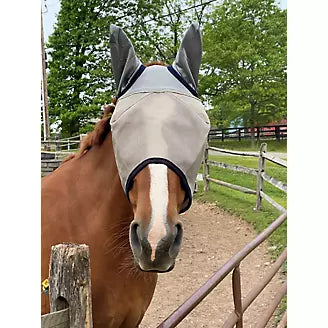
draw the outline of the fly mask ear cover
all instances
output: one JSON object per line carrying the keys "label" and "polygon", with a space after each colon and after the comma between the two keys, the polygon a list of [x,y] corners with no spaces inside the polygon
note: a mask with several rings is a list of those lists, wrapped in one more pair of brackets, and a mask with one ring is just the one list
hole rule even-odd
{"label": "fly mask ear cover", "polygon": [[200,166],[207,137],[210,126],[208,117],[200,100],[194,96],[197,92],[191,88],[196,87],[190,79],[186,81],[176,69],[174,67],[152,66],[146,68],[142,65],[136,68],[134,75],[120,77],[120,81],[126,79],[128,88],[119,90],[120,97],[111,120],[112,135],[114,151],[118,170],[123,188],[128,198],[135,176],[150,163],[158,163],[165,164],[180,177],[181,184],[186,194],[180,213],[186,211],[191,205],[196,177]]}

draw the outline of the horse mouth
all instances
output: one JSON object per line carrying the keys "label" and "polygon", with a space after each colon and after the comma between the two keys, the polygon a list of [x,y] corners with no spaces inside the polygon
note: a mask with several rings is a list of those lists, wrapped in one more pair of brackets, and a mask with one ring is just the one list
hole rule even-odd
{"label": "horse mouth", "polygon": [[139,263],[135,261],[135,264],[138,269],[143,272],[160,273],[166,273],[172,271],[175,266],[175,264],[174,262],[171,266],[170,265],[168,269],[151,268],[147,269],[149,268],[142,268]]}

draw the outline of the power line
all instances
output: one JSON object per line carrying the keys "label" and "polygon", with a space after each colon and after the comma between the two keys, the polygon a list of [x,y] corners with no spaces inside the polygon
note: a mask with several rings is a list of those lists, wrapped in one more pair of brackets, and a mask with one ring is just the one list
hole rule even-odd
{"label": "power line", "polygon": [[[172,13],[166,14],[162,16],[157,17],[157,19],[164,18],[170,16],[174,14],[178,14],[189,10],[192,9],[202,6],[204,6],[213,2],[220,1],[218,0],[211,0],[200,4],[185,8]],[[146,23],[148,22],[156,20],[154,19],[150,19],[145,21],[142,23]],[[138,25],[136,25],[132,27],[136,27]]]}

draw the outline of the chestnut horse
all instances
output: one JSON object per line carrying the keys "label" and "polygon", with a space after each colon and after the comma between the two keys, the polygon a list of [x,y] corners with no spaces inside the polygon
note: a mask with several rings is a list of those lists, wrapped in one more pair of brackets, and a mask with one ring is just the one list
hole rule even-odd
{"label": "chestnut horse", "polygon": [[[137,328],[152,298],[157,280],[157,272],[166,272],[173,269],[182,239],[182,226],[179,220],[179,213],[186,210],[191,203],[192,184],[200,164],[200,157],[209,127],[206,116],[198,106],[190,116],[183,118],[187,127],[185,140],[192,140],[191,148],[181,143],[179,153],[183,153],[181,149],[187,149],[187,156],[197,151],[196,167],[187,166],[188,184],[182,182],[183,178],[166,159],[164,163],[150,162],[133,175],[133,182],[128,189],[124,190],[118,164],[122,165],[114,151],[115,142],[113,121],[120,103],[125,104],[128,97],[122,100],[118,99],[116,109],[114,104],[107,107],[103,117],[83,141],[79,152],[63,161],[57,170],[42,179],[42,245],[41,282],[48,277],[51,246],[64,242],[89,245],[90,250],[93,324],[95,328]],[[119,93],[125,79],[130,81],[132,70],[127,68],[132,62],[133,69],[140,67],[129,42],[123,31],[115,27],[112,34],[118,38],[112,42],[112,63],[116,53],[119,65],[123,62],[125,66],[121,71],[118,65],[114,71]],[[185,37],[189,38],[179,51],[187,54],[189,59],[195,57],[193,50],[198,47],[197,54],[201,53],[200,33],[197,25],[192,25]],[[191,87],[186,86],[180,95],[173,94],[175,98],[181,97],[185,102],[179,102],[177,108],[187,111],[198,99],[188,93]],[[186,72],[193,75],[197,82],[200,59],[199,54],[193,62],[187,63]],[[49,298],[43,293],[42,298],[42,313],[49,313]],[[167,82],[172,77],[165,66],[165,71],[151,70],[148,71],[168,75]],[[154,93],[151,99],[162,99],[160,94]],[[124,128],[130,123],[123,121],[122,126],[124,133],[129,132]],[[171,107],[165,114],[166,119],[175,107]],[[134,130],[139,141],[142,135]],[[141,149],[131,149],[131,154],[139,151]],[[201,126],[201,132],[197,133],[197,125]],[[197,42],[189,43],[190,38],[194,38]],[[124,147],[125,138],[120,141]],[[183,163],[189,163],[183,156]],[[182,62],[180,56],[176,63]],[[195,81],[190,75],[188,80]],[[164,108],[170,104],[164,102]],[[186,198],[190,201],[186,207]],[[178,145],[178,139],[173,144]]]}
{"label": "chestnut horse", "polygon": [[[141,320],[151,300],[157,280],[157,273],[140,271],[134,264],[134,258],[129,243],[129,227],[134,217],[139,218],[145,218],[144,224],[151,220],[151,208],[152,178],[165,180],[164,174],[166,170],[168,199],[167,208],[167,219],[171,226],[178,224],[178,214],[179,208],[184,198],[184,192],[181,187],[179,179],[175,173],[159,164],[158,167],[147,167],[138,174],[130,194],[131,205],[127,199],[122,188],[117,169],[113,150],[109,119],[105,117],[96,126],[94,130],[84,141],[78,154],[66,160],[57,170],[42,179],[42,279],[48,277],[50,254],[51,246],[62,242],[83,243],[88,244],[90,249],[91,267],[92,302],[94,327],[137,327]],[[49,312],[48,296],[42,295],[42,313]],[[156,197],[161,196],[155,194],[162,191],[155,186],[154,192]]]}

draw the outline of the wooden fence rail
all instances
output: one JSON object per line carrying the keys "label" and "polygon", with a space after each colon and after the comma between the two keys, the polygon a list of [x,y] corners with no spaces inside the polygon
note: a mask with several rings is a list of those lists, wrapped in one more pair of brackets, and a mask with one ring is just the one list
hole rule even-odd
{"label": "wooden fence rail", "polygon": [[246,173],[257,176],[257,169],[250,168],[242,166],[237,165],[233,165],[221,162],[214,161],[210,160],[208,160],[208,164],[214,166],[223,168],[227,168],[234,171],[244,173]]}
{"label": "wooden fence rail", "polygon": [[[263,198],[279,211],[283,213],[287,210],[263,192],[264,180],[275,187],[287,193],[287,184],[269,175],[265,171],[266,160],[287,168],[287,162],[279,158],[267,154],[267,147],[266,143],[262,143],[259,152],[249,152],[229,150],[215,147],[207,147],[205,150],[203,160],[203,170],[204,192],[208,192],[210,189],[210,182],[248,194],[256,194],[256,199],[255,210],[260,210]],[[257,188],[254,190],[248,188],[212,178],[210,175],[210,166],[218,167],[252,175],[257,177]],[[256,169],[237,165],[233,165],[217,161],[209,160],[208,151],[211,150],[219,152],[239,156],[258,157],[258,168]]]}
{"label": "wooden fence rail", "polygon": [[70,151],[72,149],[76,149],[80,147],[80,144],[83,138],[86,134],[81,134],[73,137],[60,139],[58,138],[57,137],[45,140],[41,140],[41,150],[42,148],[47,151],[48,151],[52,148],[58,152],[63,151],[61,150],[66,150]]}
{"label": "wooden fence rail", "polygon": [[67,308],[65,309],[47,314],[41,316],[41,327],[44,328],[69,328],[69,309]]}
{"label": "wooden fence rail", "polygon": [[[241,139],[248,139],[252,137],[251,127],[240,127],[236,128],[211,129],[209,133],[209,139],[212,140],[219,139],[223,141],[227,139],[237,139],[241,142]],[[287,139],[287,125],[267,125],[265,126],[258,126],[254,128],[254,136],[257,140],[264,139],[276,139],[278,142],[282,139]]]}
{"label": "wooden fence rail", "polygon": [[57,327],[64,328],[93,328],[92,318],[91,289],[91,277],[90,268],[89,249],[87,245],[78,245],[66,243],[52,246],[51,253],[49,276],[50,313],[45,315],[41,316],[41,328],[48,328]]}
{"label": "wooden fence rail", "polygon": [[224,153],[226,153],[234,155],[244,156],[257,157],[259,156],[257,152],[247,152],[224,149],[215,147],[208,147],[209,150],[212,150]]}

